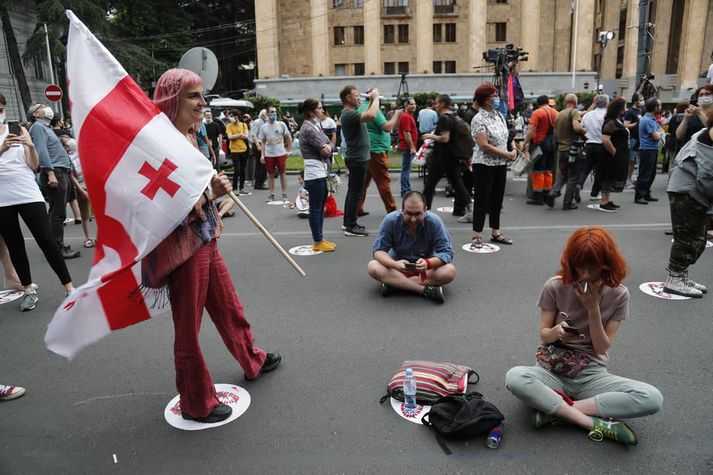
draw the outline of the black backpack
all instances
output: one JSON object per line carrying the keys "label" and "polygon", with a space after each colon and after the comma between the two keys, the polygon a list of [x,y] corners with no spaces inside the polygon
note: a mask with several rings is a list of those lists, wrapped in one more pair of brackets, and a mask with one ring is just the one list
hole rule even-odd
{"label": "black backpack", "polygon": [[448,148],[452,156],[457,159],[466,160],[472,156],[475,143],[472,136],[470,125],[459,117],[451,115],[452,122],[450,139],[448,143]]}
{"label": "black backpack", "polygon": [[505,418],[495,405],[483,399],[483,394],[476,392],[466,394],[457,394],[445,396],[432,405],[430,412],[423,416],[422,423],[435,431],[436,440],[447,455],[452,453],[442,437],[457,438],[467,438],[480,435],[486,435]]}

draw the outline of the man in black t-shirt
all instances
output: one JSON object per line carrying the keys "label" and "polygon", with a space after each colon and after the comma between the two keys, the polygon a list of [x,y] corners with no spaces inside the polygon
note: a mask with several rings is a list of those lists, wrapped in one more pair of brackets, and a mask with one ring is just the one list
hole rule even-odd
{"label": "man in black t-shirt", "polygon": [[642,116],[641,105],[643,101],[642,95],[637,92],[632,97],[632,106],[624,114],[622,118],[624,125],[629,131],[630,135],[629,144],[629,167],[627,175],[625,187],[633,189],[634,185],[632,181],[632,177],[639,153],[639,122]]}
{"label": "man in black t-shirt", "polygon": [[205,121],[205,126],[208,139],[213,150],[216,162],[212,165],[220,172],[219,153],[222,136],[225,134],[225,125],[220,120],[214,121],[212,112],[208,111],[204,113]]}

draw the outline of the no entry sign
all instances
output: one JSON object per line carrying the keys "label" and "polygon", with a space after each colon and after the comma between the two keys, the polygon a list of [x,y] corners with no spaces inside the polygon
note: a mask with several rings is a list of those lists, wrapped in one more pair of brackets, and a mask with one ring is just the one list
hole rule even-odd
{"label": "no entry sign", "polygon": [[58,85],[50,84],[45,88],[44,93],[47,100],[54,102],[59,101],[62,97],[63,94],[61,89]]}

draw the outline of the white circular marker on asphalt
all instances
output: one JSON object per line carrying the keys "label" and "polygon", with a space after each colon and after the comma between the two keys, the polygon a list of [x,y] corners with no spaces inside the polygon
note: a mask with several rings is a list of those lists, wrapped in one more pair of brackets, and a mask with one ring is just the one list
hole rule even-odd
{"label": "white circular marker on asphalt", "polygon": [[431,410],[431,405],[417,405],[415,409],[411,410],[406,409],[405,403],[393,398],[390,398],[391,405],[394,411],[400,416],[404,419],[417,424],[422,425],[421,418]]}
{"label": "white circular marker on asphalt", "polygon": [[303,245],[301,246],[297,246],[292,248],[287,251],[291,254],[299,256],[311,256],[320,254],[324,251],[315,251],[312,245]]}
{"label": "white circular marker on asphalt", "polygon": [[494,253],[499,251],[500,247],[494,244],[487,243],[483,243],[483,247],[479,249],[473,248],[470,243],[462,245],[462,249],[468,252],[473,253]]}
{"label": "white circular marker on asphalt", "polygon": [[647,282],[642,284],[638,287],[642,292],[648,295],[662,299],[669,300],[688,300],[692,298],[690,297],[677,295],[664,292],[663,288],[664,282]]}
{"label": "white circular marker on asphalt", "polygon": [[10,289],[8,290],[4,290],[0,291],[0,305],[14,301],[20,298],[24,295],[24,290],[16,290]]}
{"label": "white circular marker on asphalt", "polygon": [[276,200],[272,201],[268,201],[267,204],[270,205],[275,206],[280,205],[280,206],[285,204],[285,201],[279,200]]}
{"label": "white circular marker on asphalt", "polygon": [[437,208],[437,211],[444,213],[452,213],[453,211],[453,207],[448,206],[446,207],[441,207]]}
{"label": "white circular marker on asphalt", "polygon": [[251,399],[249,393],[241,387],[229,384],[215,384],[217,396],[219,401],[231,407],[232,413],[228,419],[217,423],[210,424],[187,420],[182,418],[180,406],[180,395],[178,395],[170,401],[165,409],[164,414],[166,421],[173,427],[183,430],[191,431],[208,429],[218,427],[229,423],[241,416],[250,407]]}

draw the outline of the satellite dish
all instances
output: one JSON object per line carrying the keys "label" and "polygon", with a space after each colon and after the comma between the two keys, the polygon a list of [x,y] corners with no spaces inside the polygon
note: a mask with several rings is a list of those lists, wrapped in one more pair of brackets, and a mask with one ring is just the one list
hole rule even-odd
{"label": "satellite dish", "polygon": [[215,55],[210,49],[203,47],[195,47],[184,53],[179,62],[178,68],[187,69],[194,72],[200,76],[203,82],[204,87],[206,91],[210,91],[214,87],[217,77],[219,68],[217,59]]}

